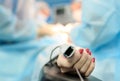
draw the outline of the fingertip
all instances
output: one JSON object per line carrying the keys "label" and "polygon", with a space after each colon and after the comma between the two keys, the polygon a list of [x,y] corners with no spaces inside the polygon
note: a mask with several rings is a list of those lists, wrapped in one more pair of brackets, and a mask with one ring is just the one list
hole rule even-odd
{"label": "fingertip", "polygon": [[83,54],[84,49],[79,49],[79,53],[82,54]]}
{"label": "fingertip", "polygon": [[92,62],[95,63],[95,58],[92,58]]}
{"label": "fingertip", "polygon": [[85,49],[88,54],[91,55],[92,55],[91,51],[87,48],[88,49]]}

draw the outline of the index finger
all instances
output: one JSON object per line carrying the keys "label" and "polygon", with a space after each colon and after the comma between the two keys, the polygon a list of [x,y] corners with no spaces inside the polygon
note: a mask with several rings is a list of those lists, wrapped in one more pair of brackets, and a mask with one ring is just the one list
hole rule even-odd
{"label": "index finger", "polygon": [[68,58],[65,58],[63,54],[61,54],[58,56],[57,63],[59,67],[71,68],[81,57],[81,55],[78,49],[76,49],[75,52],[72,57]]}

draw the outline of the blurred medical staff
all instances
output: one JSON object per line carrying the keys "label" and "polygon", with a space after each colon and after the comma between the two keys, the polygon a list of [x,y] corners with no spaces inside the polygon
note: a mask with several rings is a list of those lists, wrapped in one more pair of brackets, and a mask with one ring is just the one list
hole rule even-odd
{"label": "blurred medical staff", "polygon": [[30,81],[32,75],[35,62],[39,52],[42,52],[44,48],[48,47],[49,45],[54,43],[54,40],[49,40],[51,39],[46,37],[43,39],[37,39],[36,31],[36,27],[33,21],[34,13],[33,5],[34,1],[35,0],[0,0],[0,81]]}
{"label": "blurred medical staff", "polygon": [[86,48],[90,48],[95,56],[97,60],[96,67],[95,71],[94,71],[93,75],[97,76],[97,77],[102,79],[104,81],[119,81],[120,79],[120,70],[119,66],[120,62],[119,57],[120,59],[120,0],[83,0],[82,3],[83,3],[82,6],[82,25],[74,29],[71,34],[72,41],[77,45],[82,46]]}
{"label": "blurred medical staff", "polygon": [[[0,81],[38,81],[40,74],[41,67],[50,59],[48,59],[50,52],[51,51],[44,51],[44,49],[49,47],[52,51],[52,48],[48,46],[53,45],[54,42],[55,44],[55,40],[48,37],[45,37],[39,40],[36,36],[36,26],[33,21],[34,15],[34,7],[32,7],[34,3],[34,0],[0,0]],[[60,55],[57,60],[57,63],[59,67],[60,67],[62,72],[67,72],[76,68],[85,76],[89,76],[94,69],[95,65],[95,58],[92,57],[91,53],[87,48],[86,52],[83,48],[80,48],[75,51],[74,56],[69,59],[65,59],[62,53]],[[61,53],[60,50],[57,54]],[[82,65],[81,63],[82,61]]]}
{"label": "blurred medical staff", "polygon": [[36,1],[36,7],[35,11],[36,9],[35,17],[36,23],[37,23],[39,27],[43,25],[48,23],[48,20],[50,16],[50,8],[48,4],[42,1]]}

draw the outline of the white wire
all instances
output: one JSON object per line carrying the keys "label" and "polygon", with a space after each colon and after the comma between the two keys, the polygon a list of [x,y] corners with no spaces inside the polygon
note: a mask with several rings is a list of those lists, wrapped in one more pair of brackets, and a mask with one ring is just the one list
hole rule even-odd
{"label": "white wire", "polygon": [[76,68],[75,68],[80,80],[80,81],[84,81],[84,80],[81,75],[78,69]]}

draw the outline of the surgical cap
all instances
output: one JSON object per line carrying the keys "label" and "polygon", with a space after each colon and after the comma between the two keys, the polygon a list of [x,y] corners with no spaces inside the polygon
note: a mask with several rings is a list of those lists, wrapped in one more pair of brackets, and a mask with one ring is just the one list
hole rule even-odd
{"label": "surgical cap", "polygon": [[34,11],[34,7],[33,9],[34,4],[34,0],[0,0],[0,42],[6,41],[7,42],[18,42],[22,41],[31,40],[35,38],[36,37],[36,33],[35,32],[36,28],[34,27],[36,27],[33,21]]}

